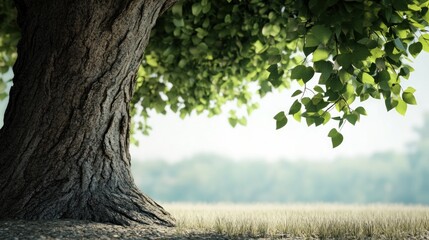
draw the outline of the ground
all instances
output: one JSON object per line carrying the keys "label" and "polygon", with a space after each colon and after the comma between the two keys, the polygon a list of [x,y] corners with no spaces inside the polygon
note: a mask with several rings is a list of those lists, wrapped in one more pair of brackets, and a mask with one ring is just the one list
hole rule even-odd
{"label": "ground", "polygon": [[182,231],[179,233],[175,228],[156,227],[152,227],[144,225],[125,227],[116,225],[96,223],[86,221],[66,220],[58,220],[54,221],[0,221],[0,240],[10,240],[14,239],[19,240],[31,240],[38,239],[42,240],[73,239],[122,239],[126,240],[149,239],[228,239],[228,236],[221,234],[214,233],[186,232]]}
{"label": "ground", "polygon": [[114,225],[72,220],[40,221],[0,221],[0,239],[125,239],[129,240],[134,239],[429,239],[429,206],[381,205],[329,205],[325,204],[307,205],[255,204],[250,205],[222,204],[164,204],[165,208],[177,218],[177,228],[154,227],[143,225],[137,225],[129,227]]}

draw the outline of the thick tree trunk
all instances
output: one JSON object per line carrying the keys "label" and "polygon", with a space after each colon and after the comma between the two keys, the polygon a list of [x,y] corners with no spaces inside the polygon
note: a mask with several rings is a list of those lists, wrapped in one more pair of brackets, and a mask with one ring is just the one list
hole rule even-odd
{"label": "thick tree trunk", "polygon": [[141,223],[150,224],[174,225],[174,220],[164,209],[137,190],[130,173],[129,136],[129,104],[133,91],[135,75],[149,37],[150,31],[159,15],[174,1],[160,0],[65,0],[61,1],[47,0],[16,0],[18,11],[18,21],[23,35],[18,47],[19,56],[14,68],[15,75],[3,127],[0,131],[0,219],[55,219],[64,218],[83,219],[121,224]]}

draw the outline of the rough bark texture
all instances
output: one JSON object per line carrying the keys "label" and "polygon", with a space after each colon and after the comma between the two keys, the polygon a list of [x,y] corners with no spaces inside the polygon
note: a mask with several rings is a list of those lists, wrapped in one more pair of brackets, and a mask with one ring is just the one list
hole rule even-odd
{"label": "rough bark texture", "polygon": [[164,209],[137,190],[130,173],[129,136],[129,104],[133,91],[135,75],[149,37],[149,33],[160,13],[175,1],[169,0],[65,0],[61,1],[47,0],[16,0],[18,11],[18,21],[23,35],[18,47],[19,56],[14,68],[14,84],[10,93],[10,101],[5,115],[4,126],[0,131],[0,219],[48,219],[71,218],[125,224],[136,223],[174,225],[174,220]]}

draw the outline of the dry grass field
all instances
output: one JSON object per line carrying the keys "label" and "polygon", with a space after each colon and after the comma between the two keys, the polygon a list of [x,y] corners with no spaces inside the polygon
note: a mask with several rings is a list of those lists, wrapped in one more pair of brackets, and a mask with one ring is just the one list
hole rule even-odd
{"label": "dry grass field", "polygon": [[191,233],[211,234],[228,238],[293,238],[318,239],[429,239],[429,206],[381,205],[347,205],[325,204],[298,205],[254,204],[164,204],[165,209],[174,215],[177,221],[177,233],[182,236]]}
{"label": "dry grass field", "polygon": [[165,208],[175,216],[178,227],[170,228],[140,224],[129,226],[123,226],[68,219],[48,221],[26,221],[20,220],[0,221],[0,240],[17,239],[21,240],[48,239],[118,239],[129,240],[144,239],[163,240],[214,239],[218,240],[237,239],[429,239],[429,206],[377,205],[346,205],[322,204],[300,205],[252,204],[163,204]]}

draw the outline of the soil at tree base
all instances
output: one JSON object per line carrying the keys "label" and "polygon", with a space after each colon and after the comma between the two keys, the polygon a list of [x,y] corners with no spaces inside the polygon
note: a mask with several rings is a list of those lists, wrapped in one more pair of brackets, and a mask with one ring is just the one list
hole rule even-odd
{"label": "soil at tree base", "polygon": [[[214,239],[218,240],[225,239],[250,239],[252,237],[240,236],[229,236],[215,233],[192,231],[182,231],[178,232],[175,228],[161,227],[143,225],[123,226],[108,224],[89,222],[91,221],[69,220],[39,221],[30,221],[14,220],[12,221],[0,221],[0,240],[29,240],[38,239],[42,240],[81,239],[122,239],[126,240],[149,239]],[[259,237],[251,239],[318,239],[317,237],[296,238],[284,235],[268,238]],[[420,239],[429,240],[429,231],[424,236],[414,237],[410,237],[407,239]],[[352,237],[345,237],[342,239],[356,239]]]}
{"label": "soil at tree base", "polygon": [[227,237],[214,234],[184,233],[177,233],[174,228],[150,226],[146,225],[122,226],[110,224],[95,223],[90,221],[68,220],[40,221],[28,221],[14,220],[12,221],[0,221],[0,240],[23,240],[44,239],[48,240],[59,239],[123,239],[127,240],[148,239],[228,239]]}

